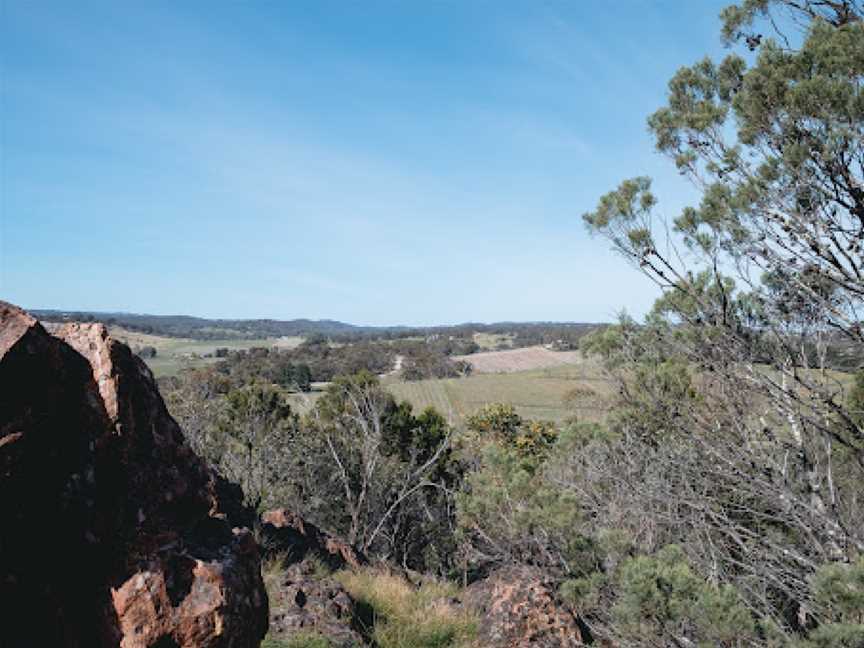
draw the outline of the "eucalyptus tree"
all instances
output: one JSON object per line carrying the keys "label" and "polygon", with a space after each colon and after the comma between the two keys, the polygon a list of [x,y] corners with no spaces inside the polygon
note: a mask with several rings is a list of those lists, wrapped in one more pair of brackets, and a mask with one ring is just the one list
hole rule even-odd
{"label": "eucalyptus tree", "polygon": [[441,415],[430,408],[415,416],[408,402],[398,403],[373,374],[363,371],[351,376],[337,377],[312,407],[302,422],[302,431],[292,446],[291,467],[286,473],[286,481],[296,493],[296,506],[317,523],[338,534],[367,553],[415,569],[445,569],[452,556],[453,494],[461,477],[458,463],[452,455],[451,441],[452,429]]}
{"label": "eucalyptus tree", "polygon": [[[812,584],[824,565],[853,563],[864,550],[864,435],[861,417],[848,408],[848,381],[829,370],[827,349],[841,340],[864,353],[864,4],[857,0],[745,0],[722,11],[722,36],[733,51],[719,62],[707,58],[679,70],[670,81],[667,104],[647,119],[657,146],[700,191],[701,201],[669,219],[660,214],[648,177],[631,178],[601,198],[595,210],[583,216],[589,229],[610,239],[615,249],[665,291],[642,327],[630,322],[595,336],[585,347],[601,352],[618,378],[622,400],[615,420],[620,454],[589,464],[598,481],[634,504],[637,519],[660,521],[646,546],[676,541],[710,581],[735,585],[754,614],[783,636],[803,633],[832,616]],[[573,469],[559,474],[560,484],[580,489],[585,477],[585,460],[576,458]],[[595,502],[592,520],[613,514],[602,502]]]}

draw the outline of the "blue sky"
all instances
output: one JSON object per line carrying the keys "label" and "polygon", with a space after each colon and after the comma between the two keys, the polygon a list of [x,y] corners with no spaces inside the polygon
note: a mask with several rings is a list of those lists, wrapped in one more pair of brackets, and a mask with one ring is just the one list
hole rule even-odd
{"label": "blue sky", "polygon": [[642,315],[656,296],[653,286],[584,230],[580,216],[625,176],[652,175],[663,212],[675,214],[694,194],[654,150],[644,119],[663,102],[667,80],[679,66],[721,51],[717,14],[727,0],[524,1],[353,1],[63,2],[0,0],[0,146],[0,297],[31,308],[108,310],[217,317],[330,318],[361,324],[438,324],[468,321],[533,320],[602,321],[623,309]]}

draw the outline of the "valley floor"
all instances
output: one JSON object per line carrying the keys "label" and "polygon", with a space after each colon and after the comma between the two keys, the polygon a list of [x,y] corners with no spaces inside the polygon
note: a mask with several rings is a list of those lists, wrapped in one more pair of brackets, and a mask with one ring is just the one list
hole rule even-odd
{"label": "valley floor", "polygon": [[579,359],[574,363],[506,373],[477,373],[468,377],[414,381],[387,380],[383,383],[398,399],[410,401],[417,412],[431,405],[456,424],[485,405],[496,402],[510,403],[516,407],[518,413],[525,418],[549,420],[559,422],[574,416],[583,421],[596,421],[601,419],[605,411],[604,400],[612,387],[603,377],[598,365],[592,360]]}

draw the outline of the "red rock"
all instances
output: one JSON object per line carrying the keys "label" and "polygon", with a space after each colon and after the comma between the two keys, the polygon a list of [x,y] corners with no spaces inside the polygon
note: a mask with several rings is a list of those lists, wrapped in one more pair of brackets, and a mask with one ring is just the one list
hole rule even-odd
{"label": "red rock", "polygon": [[267,599],[261,578],[258,548],[247,530],[233,529],[219,510],[212,471],[192,451],[164,405],[149,369],[125,346],[111,339],[102,324],[68,324],[50,335],[33,317],[13,306],[0,301],[0,608],[3,620],[1,646],[121,647],[256,648],[267,629]]}
{"label": "red rock", "polygon": [[341,584],[336,579],[316,573],[318,566],[312,561],[305,560],[288,566],[270,585],[271,605],[270,633],[274,638],[289,640],[302,633],[313,633],[324,636],[333,648],[347,648],[365,645],[361,628],[357,622],[358,612],[356,603]]}
{"label": "red rock", "polygon": [[345,567],[359,567],[368,563],[367,558],[358,550],[349,544],[320,530],[316,526],[305,521],[298,514],[283,508],[279,508],[261,514],[262,529],[268,545],[276,552],[289,551],[299,561],[313,555],[333,569],[341,569]]}
{"label": "red rock", "polygon": [[361,625],[357,621],[357,606],[343,586],[335,579],[320,573],[322,564],[331,570],[360,567],[369,563],[364,555],[347,543],[322,531],[292,511],[282,508],[261,514],[262,530],[269,557],[280,562],[280,570],[268,578],[271,608],[270,628],[273,638],[289,640],[301,633],[311,632],[324,636],[334,648],[345,648],[364,645]]}
{"label": "red rock", "polygon": [[486,578],[469,586],[464,593],[463,603],[479,615],[478,643],[486,648],[517,648],[533,646],[539,648],[574,648],[585,645],[578,617],[565,605],[557,599],[555,584],[538,569],[512,566],[499,569]]}

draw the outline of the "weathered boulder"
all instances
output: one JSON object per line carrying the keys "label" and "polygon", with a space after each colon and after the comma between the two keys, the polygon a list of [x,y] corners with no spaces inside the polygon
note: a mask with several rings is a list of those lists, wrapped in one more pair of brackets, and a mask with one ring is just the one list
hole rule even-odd
{"label": "weathered boulder", "polygon": [[266,553],[275,564],[267,579],[270,602],[270,632],[273,637],[288,639],[301,633],[313,633],[325,636],[335,648],[364,645],[362,632],[364,624],[353,599],[339,582],[330,576],[330,572],[345,568],[356,568],[369,563],[364,555],[347,543],[321,530],[298,515],[284,508],[267,511],[261,517],[261,532]]}
{"label": "weathered boulder", "polygon": [[312,560],[305,560],[279,571],[268,578],[268,587],[270,598],[270,634],[274,637],[287,639],[302,633],[313,633],[326,637],[334,648],[346,648],[364,645],[358,618],[358,611],[354,600],[337,580],[320,572],[320,566]]}
{"label": "weathered boulder", "polygon": [[464,605],[479,615],[478,644],[488,648],[517,648],[528,646],[543,648],[570,648],[584,645],[580,620],[569,608],[557,599],[555,584],[539,570],[528,567],[506,567],[495,571],[486,578],[471,585],[465,590],[462,601]]}
{"label": "weathered boulder", "polygon": [[267,550],[271,552],[287,553],[292,564],[313,556],[332,569],[340,569],[347,566],[355,568],[368,563],[367,559],[361,552],[342,540],[324,532],[295,513],[283,508],[266,511],[261,517],[262,532]]}
{"label": "weathered boulder", "polygon": [[111,339],[101,324],[68,324],[49,334],[32,316],[9,304],[0,301],[0,606],[4,617],[0,646],[21,646],[233,648],[256,648],[267,629],[267,598],[260,575],[258,548],[247,529],[234,529],[220,512],[212,471],[191,451],[175,421],[168,414],[148,367],[125,346]]}

